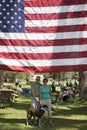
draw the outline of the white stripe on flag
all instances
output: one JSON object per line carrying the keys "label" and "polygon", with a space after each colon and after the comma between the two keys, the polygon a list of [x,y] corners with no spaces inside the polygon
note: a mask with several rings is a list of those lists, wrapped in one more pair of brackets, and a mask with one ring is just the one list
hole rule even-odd
{"label": "white stripe on flag", "polygon": [[[61,26],[74,25],[78,25],[87,24],[87,18],[73,18],[71,19],[70,17],[69,19],[55,20],[25,20],[25,27],[48,27],[57,26]],[[78,21],[79,21],[79,22],[78,23]]]}
{"label": "white stripe on flag", "polygon": [[0,65],[4,64],[2,65],[16,66],[38,66],[38,67],[42,66],[40,67],[45,66],[59,66],[74,65],[79,65],[79,64],[83,65],[87,64],[87,58],[77,58],[67,59],[69,58],[65,59],[55,59],[47,60],[49,59],[45,60],[22,60],[10,59],[0,58]]}
{"label": "white stripe on flag", "polygon": [[85,5],[75,5],[61,6],[57,6],[43,7],[25,7],[24,9],[24,13],[27,14],[37,14],[35,13],[39,14],[52,13],[58,13],[71,12],[85,11],[87,10],[87,4],[83,4]]}
{"label": "white stripe on flag", "polygon": [[87,44],[83,44],[85,45],[74,45],[60,46],[46,46],[40,47],[42,46],[37,47],[39,46],[36,47],[30,46],[31,47],[27,46],[0,46],[0,52],[4,52],[15,53],[53,53],[68,52],[82,52],[87,50]]}
{"label": "white stripe on flag", "polygon": [[10,39],[10,40],[12,39],[17,40],[15,39],[20,40],[52,40],[56,39],[54,40],[59,39],[70,39],[74,38],[72,39],[77,38],[87,38],[87,31],[78,31],[74,32],[69,32],[55,33],[38,33],[40,34],[32,33],[0,33],[0,39]]}

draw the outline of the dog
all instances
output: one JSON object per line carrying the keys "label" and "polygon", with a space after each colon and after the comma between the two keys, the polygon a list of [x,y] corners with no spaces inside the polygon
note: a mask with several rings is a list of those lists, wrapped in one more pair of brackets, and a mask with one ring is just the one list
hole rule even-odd
{"label": "dog", "polygon": [[[42,105],[42,107],[41,105],[39,109],[35,108],[37,109],[33,108],[29,108],[27,111],[27,113],[26,124],[29,125],[30,123],[30,121],[33,116],[34,120],[36,116],[38,120],[38,126],[41,127],[42,127],[43,123],[42,124],[42,120],[44,120],[46,113],[47,110],[48,112],[48,108],[47,105]],[[44,122],[45,124],[45,121]]]}

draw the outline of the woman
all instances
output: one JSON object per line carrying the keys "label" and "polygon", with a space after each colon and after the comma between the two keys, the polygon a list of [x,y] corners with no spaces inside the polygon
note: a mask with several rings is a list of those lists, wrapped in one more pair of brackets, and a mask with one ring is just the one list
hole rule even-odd
{"label": "woman", "polygon": [[48,80],[46,79],[47,78],[43,79],[43,86],[42,84],[39,88],[40,92],[40,104],[47,105],[48,107],[48,114],[49,118],[49,122],[52,126],[52,119],[51,106],[51,98],[50,93],[51,95],[51,90],[50,86],[47,85]]}

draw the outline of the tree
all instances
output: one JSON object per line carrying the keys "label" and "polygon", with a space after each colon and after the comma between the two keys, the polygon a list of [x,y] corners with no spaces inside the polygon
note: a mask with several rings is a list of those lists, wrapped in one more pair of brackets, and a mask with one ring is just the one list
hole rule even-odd
{"label": "tree", "polygon": [[0,88],[3,88],[4,78],[4,73],[1,69],[0,74]]}
{"label": "tree", "polygon": [[79,95],[81,99],[87,99],[87,71],[85,72],[79,72]]}

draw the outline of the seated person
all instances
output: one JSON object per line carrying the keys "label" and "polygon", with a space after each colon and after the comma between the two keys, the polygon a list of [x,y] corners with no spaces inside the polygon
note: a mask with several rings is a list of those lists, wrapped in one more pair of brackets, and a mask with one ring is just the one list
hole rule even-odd
{"label": "seated person", "polygon": [[21,85],[20,85],[18,86],[17,87],[17,91],[19,96],[22,96],[23,94],[23,88],[22,90]]}

